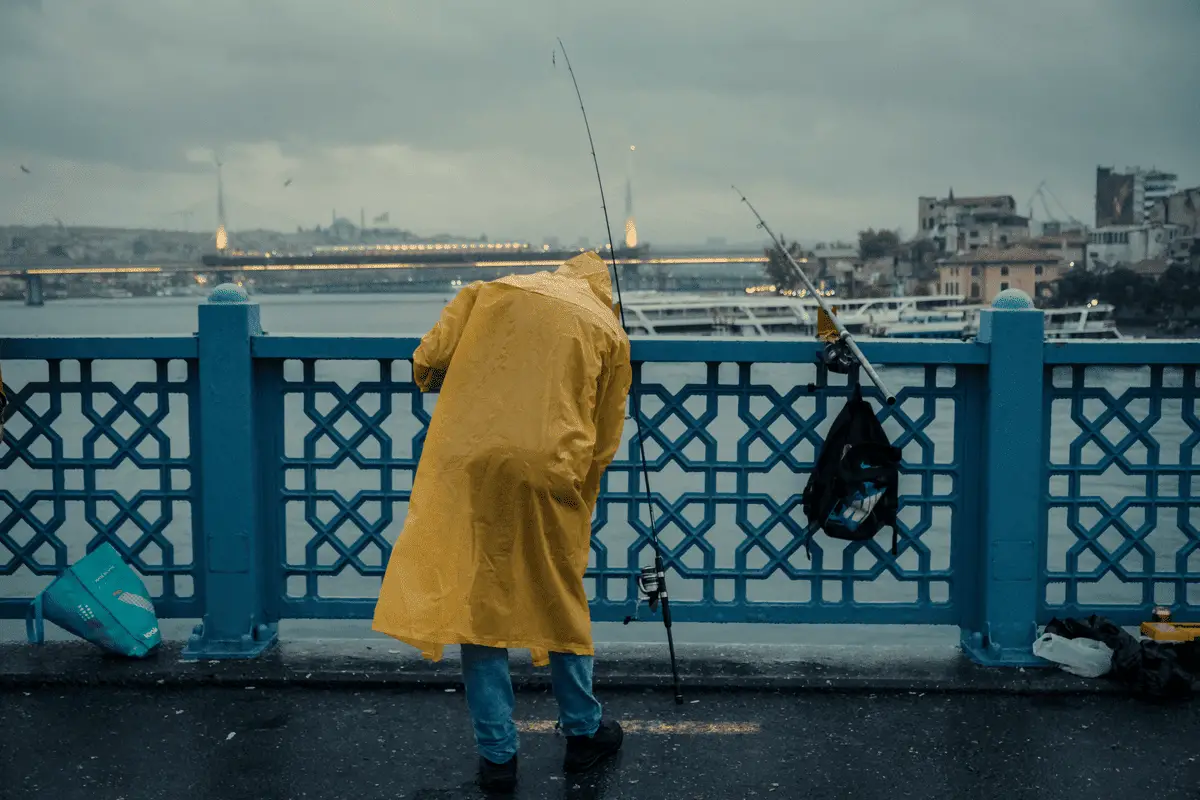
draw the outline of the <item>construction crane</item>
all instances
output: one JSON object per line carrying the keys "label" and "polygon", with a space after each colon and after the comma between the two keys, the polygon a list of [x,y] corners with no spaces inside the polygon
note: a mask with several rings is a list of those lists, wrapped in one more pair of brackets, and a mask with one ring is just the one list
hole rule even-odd
{"label": "construction crane", "polygon": [[1049,188],[1044,178],[1037,186],[1027,202],[1028,218],[1033,219],[1033,205],[1035,198],[1040,199],[1047,221],[1054,222],[1062,222],[1050,209],[1046,199],[1047,195],[1052,199],[1069,222],[1081,228],[1086,227],[1083,222],[1070,213]]}

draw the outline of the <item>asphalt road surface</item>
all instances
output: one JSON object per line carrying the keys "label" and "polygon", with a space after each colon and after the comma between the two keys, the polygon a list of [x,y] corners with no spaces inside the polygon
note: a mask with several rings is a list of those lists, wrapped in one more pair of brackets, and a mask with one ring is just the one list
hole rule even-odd
{"label": "asphalt road surface", "polygon": [[[667,693],[602,693],[607,713],[621,720],[628,730],[623,754],[599,772],[581,780],[562,773],[563,740],[553,732],[556,709],[552,696],[542,692],[519,693],[517,715],[522,730],[519,798],[838,798],[1063,799],[1200,798],[1200,705],[1158,707],[1115,696],[1032,697],[992,695],[784,693],[742,692],[694,693],[678,708]],[[5,800],[270,800],[468,798],[483,796],[473,785],[476,760],[463,694],[456,690],[263,689],[249,686],[237,688],[103,688],[6,690],[0,694],[0,796]]]}

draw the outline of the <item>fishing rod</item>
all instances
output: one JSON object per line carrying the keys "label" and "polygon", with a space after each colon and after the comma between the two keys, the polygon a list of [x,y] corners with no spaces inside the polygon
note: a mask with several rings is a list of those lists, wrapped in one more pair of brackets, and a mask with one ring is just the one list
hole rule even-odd
{"label": "fishing rod", "polygon": [[[663,620],[666,632],[670,658],[675,704],[683,704],[672,629],[672,622],[661,546],[656,528],[653,500],[645,448],[645,437],[643,431],[636,380],[630,386],[630,396],[639,445],[641,473],[643,478],[650,523],[650,539],[654,552],[654,566],[641,569],[638,579],[638,590],[647,596],[650,611],[654,611],[657,603],[661,602]],[[602,181],[597,155],[581,92],[564,44],[559,36],[557,40],[572,81],[582,114],[598,183],[620,320],[623,329],[628,332],[621,290],[620,279]],[[636,616],[625,618],[625,625],[634,620]]]}
{"label": "fishing rod", "polygon": [[887,405],[894,405],[897,399],[887,388],[874,368],[863,354],[852,336],[828,306],[805,272],[772,231],[766,222],[746,197],[737,187],[733,186],[734,190],[758,220],[758,226],[765,231],[790,265],[836,330],[837,337],[825,354],[825,361],[828,367],[834,371],[844,373],[852,363],[847,357],[848,354],[860,366],[883,395]]}

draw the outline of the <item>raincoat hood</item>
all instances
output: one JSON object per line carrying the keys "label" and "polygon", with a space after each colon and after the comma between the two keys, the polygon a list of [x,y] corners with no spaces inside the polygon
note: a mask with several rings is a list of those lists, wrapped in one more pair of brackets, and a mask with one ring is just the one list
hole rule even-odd
{"label": "raincoat hood", "polygon": [[570,259],[554,272],[558,275],[585,280],[595,295],[607,306],[611,307],[613,303],[611,278],[608,264],[594,251],[588,251]]}

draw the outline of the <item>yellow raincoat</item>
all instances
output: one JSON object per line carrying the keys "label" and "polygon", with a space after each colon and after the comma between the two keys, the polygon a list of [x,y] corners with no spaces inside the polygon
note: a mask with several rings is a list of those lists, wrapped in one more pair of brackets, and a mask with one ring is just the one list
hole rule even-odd
{"label": "yellow raincoat", "polygon": [[629,342],[614,312],[608,268],[597,254],[591,251],[569,260],[557,270],[469,284],[451,301],[413,355],[414,379],[422,391],[440,391],[415,480],[405,525],[393,549],[375,612],[372,628],[419,648],[427,659],[440,660],[444,645],[464,643],[531,650],[535,665],[545,665],[549,652],[593,654],[591,626],[583,577],[589,560],[590,526],[602,474],[619,448],[631,378]]}

